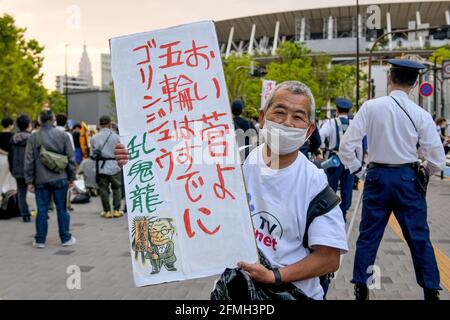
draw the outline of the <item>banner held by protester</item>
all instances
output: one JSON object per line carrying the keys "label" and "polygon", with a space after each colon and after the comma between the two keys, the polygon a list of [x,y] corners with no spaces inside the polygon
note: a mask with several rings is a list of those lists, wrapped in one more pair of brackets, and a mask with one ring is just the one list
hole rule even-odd
{"label": "banner held by protester", "polygon": [[113,74],[119,130],[122,142],[129,150],[129,162],[124,168],[124,174],[134,280],[137,286],[203,277],[221,273],[227,267],[235,267],[238,261],[256,262],[258,258],[245,188],[234,136],[234,131],[214,23],[206,21],[166,29],[110,39]]}

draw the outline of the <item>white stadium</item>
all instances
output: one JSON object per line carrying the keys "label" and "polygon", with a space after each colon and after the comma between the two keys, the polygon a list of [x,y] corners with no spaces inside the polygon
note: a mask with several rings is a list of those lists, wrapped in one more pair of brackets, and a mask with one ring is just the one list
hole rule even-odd
{"label": "white stadium", "polygon": [[[332,56],[334,63],[355,63],[357,49],[357,39],[359,40],[360,66],[367,71],[367,64],[370,50],[377,38],[386,33],[392,33],[380,42],[373,54],[372,78],[375,80],[376,96],[386,95],[386,66],[384,59],[395,57],[404,57],[427,63],[432,68],[434,64],[426,62],[436,47],[450,45],[450,1],[394,1],[360,1],[359,15],[355,1],[342,0],[342,6],[313,8],[313,3],[301,10],[273,13],[216,21],[216,27],[221,53],[226,57],[233,53],[255,55],[255,59],[264,64],[276,58],[276,49],[281,41],[293,41],[303,43],[314,53],[324,52]],[[437,84],[436,113],[450,118],[450,87],[447,81],[441,81],[439,71],[436,82],[433,78],[434,72],[427,72],[422,80]],[[434,98],[420,98],[417,91],[414,98],[430,112],[434,112]],[[401,30],[412,30],[419,29],[415,32],[404,32]],[[444,96],[439,95],[443,87]]]}

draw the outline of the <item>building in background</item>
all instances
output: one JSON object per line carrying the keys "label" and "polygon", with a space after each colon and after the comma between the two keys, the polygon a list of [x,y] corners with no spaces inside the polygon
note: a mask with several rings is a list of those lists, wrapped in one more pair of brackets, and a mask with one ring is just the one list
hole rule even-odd
{"label": "building in background", "polygon": [[[85,78],[80,77],[76,76],[68,76],[67,79],[67,86],[68,92],[78,92],[87,90],[91,89],[90,88]],[[60,75],[56,77],[56,90],[60,92],[61,94],[65,94],[66,86],[66,84],[65,75]]]}
{"label": "building in background", "polygon": [[79,63],[79,77],[86,79],[89,88],[93,88],[93,81],[91,64],[87,51],[86,44],[84,44],[83,47],[83,51],[82,56]]}
{"label": "building in background", "polygon": [[102,90],[111,90],[112,88],[112,80],[111,65],[111,61],[110,54],[102,53],[101,56],[101,86]]}
{"label": "building in background", "polygon": [[[392,3],[378,3],[374,0],[372,4],[359,5],[359,15],[357,14],[355,4],[331,7],[314,9],[314,5],[309,9],[281,12],[223,20],[215,22],[221,53],[227,57],[232,53],[241,53],[270,55],[275,56],[278,44],[283,40],[303,43],[314,52],[322,52],[339,55],[343,58],[347,54],[356,54],[356,37],[360,38],[360,51],[365,52],[369,50],[375,40],[381,35],[388,32],[403,29],[411,29],[435,26],[450,26],[450,1],[393,0]],[[430,31],[399,33],[387,37],[380,47],[381,51],[421,50],[450,44],[450,30],[435,28]],[[346,4],[350,1],[341,1]]]}
{"label": "building in background", "polygon": [[[93,80],[91,64],[87,51],[86,43],[83,46],[83,52],[79,64],[79,72],[78,76],[67,75],[67,90],[70,94],[70,92],[77,92],[89,90],[97,89],[93,84]],[[66,90],[66,84],[65,75],[58,75],[56,78],[56,88],[60,93],[65,94]]]}
{"label": "building in background", "polygon": [[[232,54],[246,54],[255,56],[255,60],[263,66],[277,58],[276,50],[280,42],[287,41],[302,43],[311,50],[311,54],[324,53],[330,55],[334,64],[356,64],[356,42],[359,38],[361,70],[367,72],[369,50],[379,36],[397,30],[434,27],[428,31],[395,33],[388,36],[380,43],[372,58],[372,78],[375,85],[375,97],[385,95],[387,91],[387,71],[389,67],[384,60],[391,58],[407,58],[427,64],[430,70],[433,66],[427,60],[437,47],[450,45],[450,1],[393,0],[389,3],[378,3],[374,0],[369,4],[359,5],[359,16],[354,1],[342,1],[343,5],[331,7],[314,7],[314,3],[310,3],[310,9],[280,12],[223,20],[215,23],[221,54],[226,58]],[[444,82],[442,88],[438,80],[437,95],[424,98],[419,96],[417,88],[412,94],[413,99],[434,115],[450,118],[450,81]],[[428,82],[434,83],[433,72],[429,72]],[[434,111],[434,98],[438,102]]]}
{"label": "building in background", "polygon": [[111,97],[111,91],[99,90],[87,90],[89,91],[72,92],[68,94],[69,109],[68,110],[70,117],[75,123],[83,121],[89,125],[97,125],[100,117],[103,115],[109,115],[112,119],[116,119],[116,112]]}

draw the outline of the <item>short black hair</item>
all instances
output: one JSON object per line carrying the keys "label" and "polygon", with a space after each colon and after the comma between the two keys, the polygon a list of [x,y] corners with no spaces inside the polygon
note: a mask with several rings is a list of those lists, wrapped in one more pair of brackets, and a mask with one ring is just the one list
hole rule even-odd
{"label": "short black hair", "polygon": [[350,109],[345,109],[338,107],[336,107],[338,112],[341,113],[346,113],[346,114],[350,112]]}
{"label": "short black hair", "polygon": [[391,78],[393,83],[404,86],[413,86],[417,80],[418,76],[418,72],[414,70],[403,69],[397,68],[391,68],[390,71]]}
{"label": "short black hair", "polygon": [[15,122],[9,117],[5,117],[7,118],[2,119],[1,123],[2,127],[7,128],[13,124]]}
{"label": "short black hair", "polygon": [[58,113],[56,116],[56,121],[58,126],[65,126],[67,123],[67,115],[64,113]]}
{"label": "short black hair", "polygon": [[53,121],[54,119],[54,115],[52,111],[50,110],[45,110],[41,112],[39,117],[41,124],[44,124],[50,121]]}
{"label": "short black hair", "polygon": [[21,114],[16,120],[17,125],[20,131],[24,131],[27,130],[31,122],[31,120],[29,116],[25,114]]}
{"label": "short black hair", "polygon": [[74,129],[78,129],[76,128],[80,129],[83,127],[78,123],[76,124],[71,128]]}
{"label": "short black hair", "polygon": [[101,118],[100,116],[99,122],[100,126],[105,126],[110,124],[111,122],[111,118],[109,116],[105,115],[104,114]]}

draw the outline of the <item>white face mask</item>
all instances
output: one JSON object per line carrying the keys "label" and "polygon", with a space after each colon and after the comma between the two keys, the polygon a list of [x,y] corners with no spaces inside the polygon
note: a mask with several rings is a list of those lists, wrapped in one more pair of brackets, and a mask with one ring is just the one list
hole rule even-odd
{"label": "white face mask", "polygon": [[288,154],[300,149],[300,148],[305,142],[308,129],[309,128],[303,129],[287,127],[283,125],[270,121],[266,119],[264,123],[264,127],[260,130],[263,136],[265,141],[268,145],[271,151],[277,154],[282,155]]}

